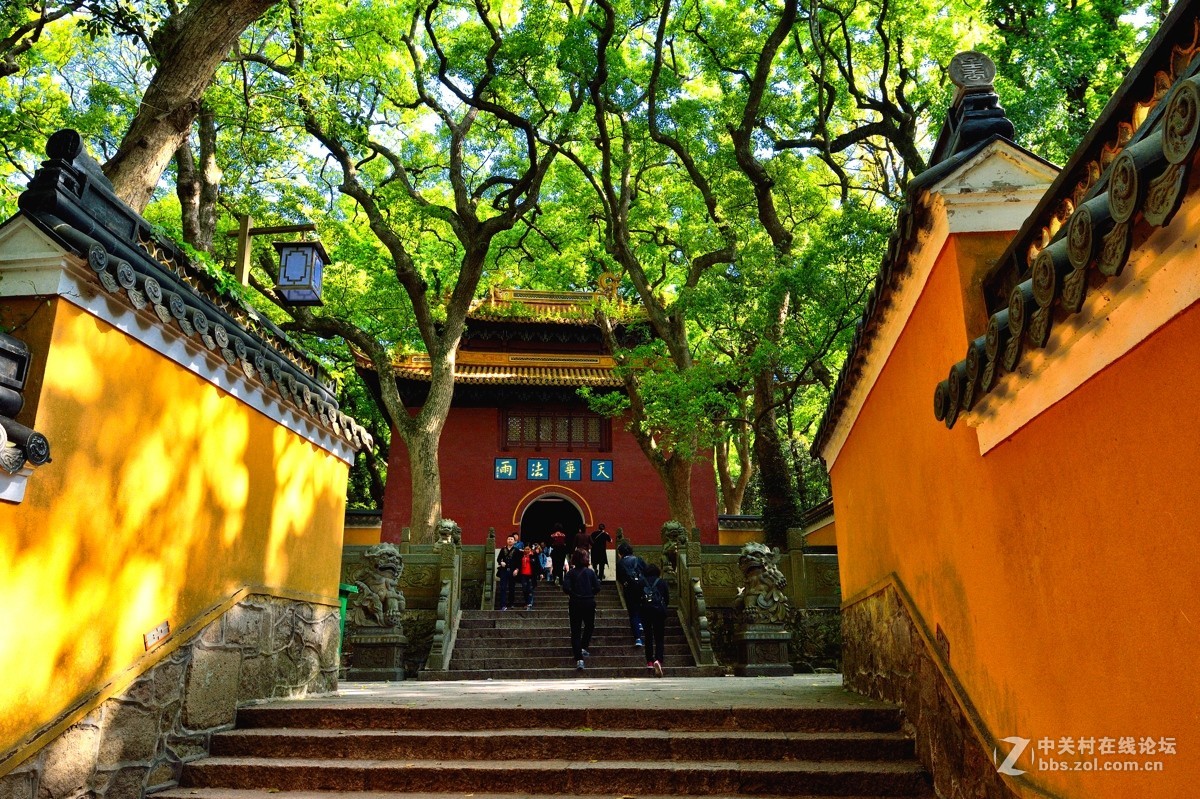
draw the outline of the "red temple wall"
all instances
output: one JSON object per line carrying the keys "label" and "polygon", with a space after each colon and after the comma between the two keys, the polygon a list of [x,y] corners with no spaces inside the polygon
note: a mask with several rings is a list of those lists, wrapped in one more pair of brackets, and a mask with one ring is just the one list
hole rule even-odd
{"label": "red temple wall", "polygon": [[[579,507],[589,531],[602,521],[613,535],[619,527],[634,545],[660,545],[659,528],[670,517],[665,492],[659,478],[620,419],[612,422],[612,450],[607,452],[521,449],[500,450],[498,410],[494,408],[452,408],[441,439],[439,458],[442,478],[443,515],[461,525],[464,544],[483,544],[489,527],[495,527],[498,537],[520,528],[521,514],[531,501],[546,493],[566,497]],[[382,540],[399,542],[402,528],[409,525],[411,509],[411,486],[408,453],[399,436],[394,434],[384,503]],[[699,460],[693,469],[692,498],[702,543],[718,543],[716,485],[710,460]],[[557,481],[557,461],[567,458],[581,459],[584,472],[580,481]],[[549,459],[552,478],[543,482],[524,477],[528,458]],[[595,458],[613,461],[613,481],[607,482],[589,480],[589,462]],[[518,467],[517,480],[502,480],[494,478],[496,458],[516,458]]]}

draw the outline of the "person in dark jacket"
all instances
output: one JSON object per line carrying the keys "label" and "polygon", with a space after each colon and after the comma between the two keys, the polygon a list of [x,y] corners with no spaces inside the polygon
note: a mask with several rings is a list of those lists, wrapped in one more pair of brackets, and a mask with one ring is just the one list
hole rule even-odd
{"label": "person in dark jacket", "polygon": [[[590,535],[586,532],[586,528],[581,526],[579,530],[574,537],[573,542],[573,550],[576,552],[583,552],[589,555],[590,560],[591,540]],[[573,567],[574,552],[571,555],[571,562]]]}
{"label": "person in dark jacket", "polygon": [[566,534],[562,531],[561,527],[557,527],[551,536],[551,559],[553,568],[552,581],[561,584],[564,576],[567,553],[567,543]]}
{"label": "person in dark jacket", "polygon": [[569,596],[568,606],[573,654],[576,660],[576,669],[583,670],[595,624],[596,596],[601,586],[596,574],[590,567],[587,554],[576,552],[572,558],[571,568],[564,578],[564,590]]}
{"label": "person in dark jacket", "polygon": [[641,598],[645,577],[646,563],[634,554],[632,547],[624,540],[617,550],[616,580],[624,598],[635,647],[643,647],[643,626],[640,610]]}
{"label": "person in dark jacket", "polygon": [[591,548],[591,557],[592,567],[596,571],[598,579],[604,580],[607,563],[607,546],[613,539],[607,531],[604,523],[600,523],[590,536]]}
{"label": "person in dark jacket", "polygon": [[519,554],[514,546],[515,540],[513,535],[507,536],[506,547],[500,549],[497,554],[498,598],[501,610],[507,610],[514,600]]}
{"label": "person in dark jacket", "polygon": [[658,677],[663,677],[665,623],[669,604],[669,588],[665,580],[661,579],[661,569],[655,564],[648,564],[645,569],[646,589],[642,592],[645,598],[647,590],[653,593],[654,600],[648,604],[643,597],[641,608],[641,618],[645,628],[645,649],[647,660],[647,667]]}

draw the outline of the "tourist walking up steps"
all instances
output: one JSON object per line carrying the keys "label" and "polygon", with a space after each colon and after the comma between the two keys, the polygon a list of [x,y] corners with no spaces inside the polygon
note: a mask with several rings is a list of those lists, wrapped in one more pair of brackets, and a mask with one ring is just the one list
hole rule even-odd
{"label": "tourist walking up steps", "polygon": [[551,537],[551,557],[553,569],[553,574],[552,581],[561,584],[565,570],[566,559],[567,557],[566,534],[562,531],[561,527],[556,527]]}
{"label": "tourist walking up steps", "polygon": [[598,579],[604,580],[608,558],[607,553],[607,546],[613,539],[607,531],[604,523],[600,523],[595,531],[590,535],[591,549],[591,560],[593,568],[596,572]]}
{"label": "tourist walking up steps", "polygon": [[645,651],[647,659],[647,666],[658,678],[663,676],[665,624],[669,605],[669,587],[661,577],[661,569],[655,564],[648,564],[645,569],[645,583],[641,599],[641,616],[645,629]]}
{"label": "tourist walking up steps", "polygon": [[589,557],[589,564],[590,562],[591,536],[586,532],[585,527],[581,526],[579,530],[574,537],[573,542],[573,550],[569,562],[573,568],[574,558],[574,552],[581,552]]}
{"label": "tourist walking up steps", "polygon": [[624,540],[617,550],[616,580],[622,592],[628,614],[635,647],[643,647],[643,626],[641,616],[641,599],[645,582],[646,563],[634,554],[632,547]]}
{"label": "tourist walking up steps", "polygon": [[583,670],[595,624],[596,604],[596,596],[601,586],[595,573],[590,567],[588,554],[577,552],[572,555],[571,569],[565,576],[563,586],[569,597],[568,606],[572,647],[577,670]]}

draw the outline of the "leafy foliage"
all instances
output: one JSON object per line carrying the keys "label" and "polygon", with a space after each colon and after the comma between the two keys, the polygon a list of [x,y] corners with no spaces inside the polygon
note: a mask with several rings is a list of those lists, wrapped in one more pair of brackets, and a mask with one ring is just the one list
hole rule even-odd
{"label": "leafy foliage", "polygon": [[[451,359],[468,305],[491,287],[593,291],[602,274],[619,276],[615,302],[599,306],[627,391],[584,394],[597,411],[630,415],[635,434],[667,483],[683,473],[671,459],[690,462],[725,441],[724,474],[781,525],[826,494],[828,477],[808,453],[808,440],[842,362],[907,181],[922,171],[950,95],[945,70],[953,53],[976,45],[998,64],[997,88],[1024,144],[1046,158],[1064,162],[1143,45],[1161,4],[1122,5],[1111,0],[1054,4],[1034,1],[790,0],[746,5],[705,0],[604,0],[582,5],[538,0],[289,0],[272,4],[242,34],[203,93],[194,125],[146,210],[216,281],[302,336],[339,380],[344,407],[371,428],[381,448],[358,462],[351,479],[352,507],[378,503],[390,432],[430,457],[452,390]],[[168,0],[16,0],[0,5],[0,212],[11,213],[51,131],[73,126],[100,160],[116,155],[159,69],[175,66],[173,44],[188,8]],[[325,308],[318,313],[285,307],[270,290],[274,257],[267,240],[254,243],[254,292],[247,293],[230,278],[239,215],[265,226],[314,220],[333,259],[325,274]],[[424,418],[413,420],[386,388],[392,357],[410,351],[430,354],[439,388]],[[382,376],[377,385],[360,377],[364,367]]]}

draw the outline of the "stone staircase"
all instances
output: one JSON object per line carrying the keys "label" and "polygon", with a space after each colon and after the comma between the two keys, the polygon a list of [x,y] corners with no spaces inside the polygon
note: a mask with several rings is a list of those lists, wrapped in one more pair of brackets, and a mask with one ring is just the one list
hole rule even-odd
{"label": "stone staircase", "polygon": [[[560,587],[542,582],[535,591],[534,610],[524,610],[522,589],[516,591],[516,606],[505,611],[463,611],[449,669],[441,672],[421,672],[420,680],[520,679],[621,678],[653,676],[647,668],[643,649],[633,646],[626,612],[621,606],[615,583],[606,581],[597,599],[596,623],[584,671],[577,670],[571,647],[567,597]],[[665,677],[722,676],[723,667],[696,665],[674,609],[668,615],[664,643],[666,655],[663,661]]]}
{"label": "stone staircase", "polygon": [[[897,710],[864,699],[859,706],[819,699],[805,707],[730,708],[727,701],[700,701],[708,707],[651,706],[652,697],[621,691],[626,707],[588,707],[589,692],[574,691],[556,706],[518,706],[513,698],[528,698],[528,692],[513,693],[514,683],[496,683],[495,692],[512,706],[471,707],[469,698],[457,707],[400,706],[400,699],[345,707],[314,700],[244,708],[238,712],[238,729],[212,736],[212,757],[185,764],[180,787],[155,795],[159,799],[303,799],[337,796],[360,799],[413,799],[456,796],[489,797],[581,796],[834,797],[932,797],[924,771],[914,759],[912,742],[899,733],[901,718]],[[657,685],[675,686],[723,681],[667,680]]]}

